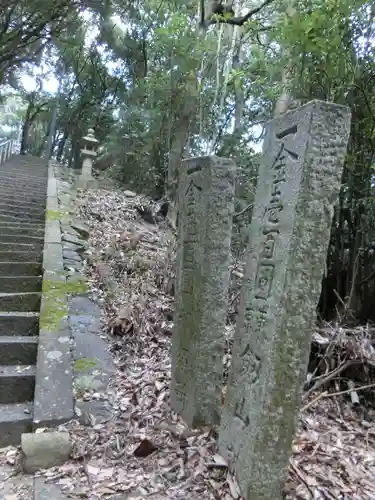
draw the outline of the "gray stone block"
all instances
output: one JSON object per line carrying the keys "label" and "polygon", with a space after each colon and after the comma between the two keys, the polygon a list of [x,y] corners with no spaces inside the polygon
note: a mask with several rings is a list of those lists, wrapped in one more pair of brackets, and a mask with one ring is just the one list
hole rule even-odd
{"label": "gray stone block", "polygon": [[3,404],[20,403],[27,401],[32,401],[34,396],[35,378],[35,367],[30,365],[24,366],[4,365],[0,367],[0,400]]}
{"label": "gray stone block", "polygon": [[99,336],[101,329],[101,324],[100,320],[101,314],[100,308],[88,298],[83,296],[78,296],[70,299],[69,314],[69,326],[74,341],[73,348],[75,383],[76,388],[82,391],[91,389],[98,390],[105,390],[111,377],[116,373],[116,369],[113,363],[112,355],[108,352],[108,343]]}
{"label": "gray stone block", "polygon": [[224,353],[225,331],[228,295],[230,247],[234,206],[235,173],[236,167],[232,160],[212,156],[189,159],[183,162],[179,188],[179,225],[176,280],[175,326],[172,341],[172,368],[171,407],[182,416],[189,426],[218,424],[220,420],[222,380],[222,358]]}
{"label": "gray stone block", "polygon": [[235,471],[244,500],[281,498],[284,480],[290,457],[303,384],[305,379],[312,332],[316,321],[316,308],[319,298],[329,242],[334,206],[337,202],[350,128],[350,110],[345,107],[313,100],[305,106],[274,119],[267,125],[263,151],[263,163],[260,169],[249,240],[248,257],[233,348],[231,369],[219,437],[219,450]]}
{"label": "gray stone block", "polygon": [[83,265],[82,262],[75,260],[68,259],[64,259],[64,268],[67,270],[71,270],[80,271],[83,269]]}
{"label": "gray stone block", "polygon": [[34,407],[34,423],[36,427],[50,427],[70,420],[74,415],[72,361],[70,345],[71,336],[67,321],[68,311],[65,288],[65,276],[58,274],[50,274],[46,273],[42,301],[40,317],[40,325],[37,368]]}
{"label": "gray stone block", "polygon": [[79,254],[80,256],[86,250],[85,246],[78,245],[73,243],[63,241],[63,251],[73,251]]}
{"label": "gray stone block", "polygon": [[58,220],[51,219],[47,219],[46,223],[45,234],[45,243],[57,243],[61,244],[61,237],[60,224]]}
{"label": "gray stone block", "polygon": [[41,294],[39,293],[32,293],[0,293],[0,311],[17,312],[37,312],[40,310]]}
{"label": "gray stone block", "polygon": [[64,271],[63,262],[62,247],[61,242],[54,243],[50,243],[46,242],[44,247],[43,254],[43,268],[49,272],[59,273]]}
{"label": "gray stone block", "polygon": [[68,460],[73,448],[70,438],[69,433],[65,432],[41,432],[36,434],[30,433],[22,434],[21,439],[21,447],[23,455],[23,468],[26,473],[33,473],[41,469],[47,469],[52,467],[61,465]]}

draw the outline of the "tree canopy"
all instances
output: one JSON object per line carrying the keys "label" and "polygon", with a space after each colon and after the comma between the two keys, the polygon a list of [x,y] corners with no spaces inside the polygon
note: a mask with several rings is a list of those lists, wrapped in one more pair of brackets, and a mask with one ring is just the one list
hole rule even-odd
{"label": "tree canopy", "polygon": [[[234,3],[235,17],[210,20],[205,31],[199,30],[198,2],[167,0],[79,0],[4,0],[0,17],[0,93],[3,103],[0,126],[4,135],[22,127],[22,152],[44,155],[50,138],[52,155],[71,167],[79,167],[81,140],[91,126],[101,144],[97,168],[109,168],[114,176],[128,186],[156,197],[173,196],[181,157],[211,153],[234,158],[238,166],[236,231],[233,250],[240,253],[244,247],[260,160],[262,124],[274,115],[281,101],[288,109],[316,98],[351,106],[353,120],[339,204],[335,215],[320,310],[323,318],[371,319],[373,315],[370,298],[375,291],[375,208],[373,190],[375,109],[374,4],[369,1],[328,0],[270,1],[255,3],[243,0]],[[35,78],[35,87],[31,91],[25,84],[25,75]],[[56,82],[57,92],[48,92],[48,81]],[[10,106],[16,98],[19,104],[16,110]]]}

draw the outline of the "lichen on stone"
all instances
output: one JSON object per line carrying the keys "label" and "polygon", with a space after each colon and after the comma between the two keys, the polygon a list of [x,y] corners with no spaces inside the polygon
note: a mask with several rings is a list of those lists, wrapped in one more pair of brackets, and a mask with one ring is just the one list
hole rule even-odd
{"label": "lichen on stone", "polygon": [[46,219],[51,220],[59,220],[62,218],[63,214],[58,210],[48,210],[50,209],[46,210]]}
{"label": "lichen on stone", "polygon": [[95,367],[97,363],[95,359],[89,358],[79,358],[81,359],[77,359],[74,363],[74,370],[80,372],[86,372]]}

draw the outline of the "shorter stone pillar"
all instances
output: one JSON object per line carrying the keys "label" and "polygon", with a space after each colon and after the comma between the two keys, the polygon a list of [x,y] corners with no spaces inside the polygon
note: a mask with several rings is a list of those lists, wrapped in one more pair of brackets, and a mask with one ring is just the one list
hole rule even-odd
{"label": "shorter stone pillar", "polygon": [[89,129],[87,136],[83,137],[83,149],[81,150],[82,160],[82,170],[80,178],[80,185],[86,184],[92,177],[92,168],[93,162],[97,156],[97,149],[99,141],[95,138],[93,129]]}
{"label": "shorter stone pillar", "polygon": [[282,498],[282,490],[292,446],[303,384],[306,374],[312,332],[315,322],[330,235],[334,206],[338,198],[351,121],[349,108],[320,101],[313,101],[268,123],[263,150],[263,163],[260,168],[249,239],[248,256],[232,354],[232,362],[219,437],[219,452],[228,459],[230,467],[234,468],[244,500],[274,500]]}
{"label": "shorter stone pillar", "polygon": [[235,164],[232,160],[213,156],[207,156],[188,159],[182,163],[178,194],[178,238],[176,282],[175,326],[172,341],[172,377],[171,408],[181,415],[190,427],[208,424],[218,424],[220,418],[224,344],[225,339],[224,335],[227,311],[232,220],[234,208]]}

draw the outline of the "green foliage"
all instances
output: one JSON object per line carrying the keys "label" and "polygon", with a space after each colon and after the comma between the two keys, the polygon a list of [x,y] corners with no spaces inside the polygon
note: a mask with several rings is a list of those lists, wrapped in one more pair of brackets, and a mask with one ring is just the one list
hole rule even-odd
{"label": "green foliage", "polygon": [[[135,3],[124,0],[100,2],[83,1],[9,0],[0,15],[0,83],[11,83],[18,93],[16,110],[9,111],[12,97],[6,97],[7,109],[0,117],[0,128],[8,123],[14,129],[18,120],[23,119],[23,143],[26,151],[39,155],[45,150],[47,137],[52,133],[54,153],[59,160],[73,167],[80,167],[81,138],[91,126],[100,142],[101,165],[109,165],[111,174],[131,188],[158,197],[168,191],[179,168],[181,156],[197,155],[209,152],[234,158],[238,166],[236,211],[244,213],[236,220],[233,252],[241,253],[246,241],[260,158],[254,150],[264,122],[272,117],[275,102],[284,90],[288,90],[299,104],[318,98],[350,106],[353,115],[351,136],[344,174],[340,203],[333,226],[328,271],[321,307],[325,316],[335,308],[337,292],[357,316],[366,316],[366,296],[375,293],[375,271],[372,255],[375,238],[374,176],[375,134],[375,62],[373,5],[363,0],[299,0],[294,3],[295,13],[287,15],[283,4],[274,3],[251,18],[233,38],[233,27],[213,25],[204,36],[197,31],[196,2],[147,0]],[[22,76],[27,73],[39,75],[37,89],[29,93],[22,85]],[[46,91],[44,81],[52,76],[59,82],[59,91],[56,96]],[[290,73],[286,82],[282,77],[286,66]],[[21,28],[20,8],[25,14]]]}

